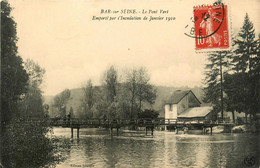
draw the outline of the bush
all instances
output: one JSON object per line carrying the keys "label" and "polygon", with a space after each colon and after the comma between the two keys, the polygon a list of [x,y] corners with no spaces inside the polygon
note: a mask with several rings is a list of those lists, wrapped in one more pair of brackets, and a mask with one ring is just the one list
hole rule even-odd
{"label": "bush", "polygon": [[3,134],[2,143],[2,163],[4,167],[13,168],[25,168],[48,167],[55,167],[55,165],[64,159],[59,151],[61,147],[59,140],[55,138],[47,137],[47,134],[52,130],[48,126],[46,119],[44,119],[41,121],[30,121],[19,118],[20,119],[13,119],[9,124],[5,126]]}
{"label": "bush", "polygon": [[145,109],[145,110],[138,113],[138,118],[141,119],[147,119],[147,118],[151,119],[155,119],[159,116],[159,112],[158,112],[154,110]]}

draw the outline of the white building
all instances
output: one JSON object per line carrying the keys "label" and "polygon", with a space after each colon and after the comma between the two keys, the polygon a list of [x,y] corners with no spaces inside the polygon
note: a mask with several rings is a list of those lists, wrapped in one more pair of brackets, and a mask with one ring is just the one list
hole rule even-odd
{"label": "white building", "polygon": [[191,90],[184,91],[178,90],[173,93],[173,94],[165,104],[165,119],[169,119],[173,120],[180,119],[186,120],[203,119],[209,119],[210,117],[210,113],[212,109],[212,107],[200,107],[201,103]]}

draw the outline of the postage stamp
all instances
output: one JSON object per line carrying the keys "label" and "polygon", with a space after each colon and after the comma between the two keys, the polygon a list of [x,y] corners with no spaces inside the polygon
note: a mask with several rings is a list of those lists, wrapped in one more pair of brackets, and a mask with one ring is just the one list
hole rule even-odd
{"label": "postage stamp", "polygon": [[230,48],[230,36],[228,18],[228,14],[227,5],[221,4],[217,4],[219,5],[199,6],[194,7],[194,24],[195,38],[196,42],[195,47],[196,50],[208,50],[206,51],[213,50],[215,51],[220,50],[226,50]]}

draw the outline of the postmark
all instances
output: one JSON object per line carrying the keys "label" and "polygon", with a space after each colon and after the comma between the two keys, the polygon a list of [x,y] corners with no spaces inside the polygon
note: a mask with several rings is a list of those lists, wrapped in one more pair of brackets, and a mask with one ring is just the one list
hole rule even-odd
{"label": "postmark", "polygon": [[194,16],[191,19],[195,27],[191,27],[189,33],[184,34],[195,39],[195,47],[196,51],[212,51],[229,50],[231,46],[230,43],[230,33],[229,26],[230,28],[228,14],[228,6],[221,3],[222,4],[206,5],[196,6],[193,8],[193,12]]}

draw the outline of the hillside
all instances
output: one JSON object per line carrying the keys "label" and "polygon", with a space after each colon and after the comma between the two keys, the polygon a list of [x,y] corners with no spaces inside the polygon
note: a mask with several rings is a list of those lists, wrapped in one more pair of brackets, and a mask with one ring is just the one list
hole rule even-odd
{"label": "hillside", "polygon": [[[157,92],[157,98],[156,96],[155,104],[151,106],[147,104],[144,104],[144,107],[147,108],[152,108],[160,112],[160,117],[164,117],[164,105],[165,101],[169,98],[174,91],[179,90],[192,90],[201,102],[203,94],[202,88],[198,87],[191,88],[187,87],[172,87],[160,86],[156,86]],[[74,88],[76,89],[71,89],[71,99],[68,101],[67,106],[67,112],[72,106],[75,115],[77,116],[77,112],[80,106],[81,100],[83,96],[83,92],[81,88]],[[56,96],[44,96],[44,103],[48,104],[51,106],[53,103],[53,98]],[[53,109],[51,107],[50,112],[51,114]]]}

